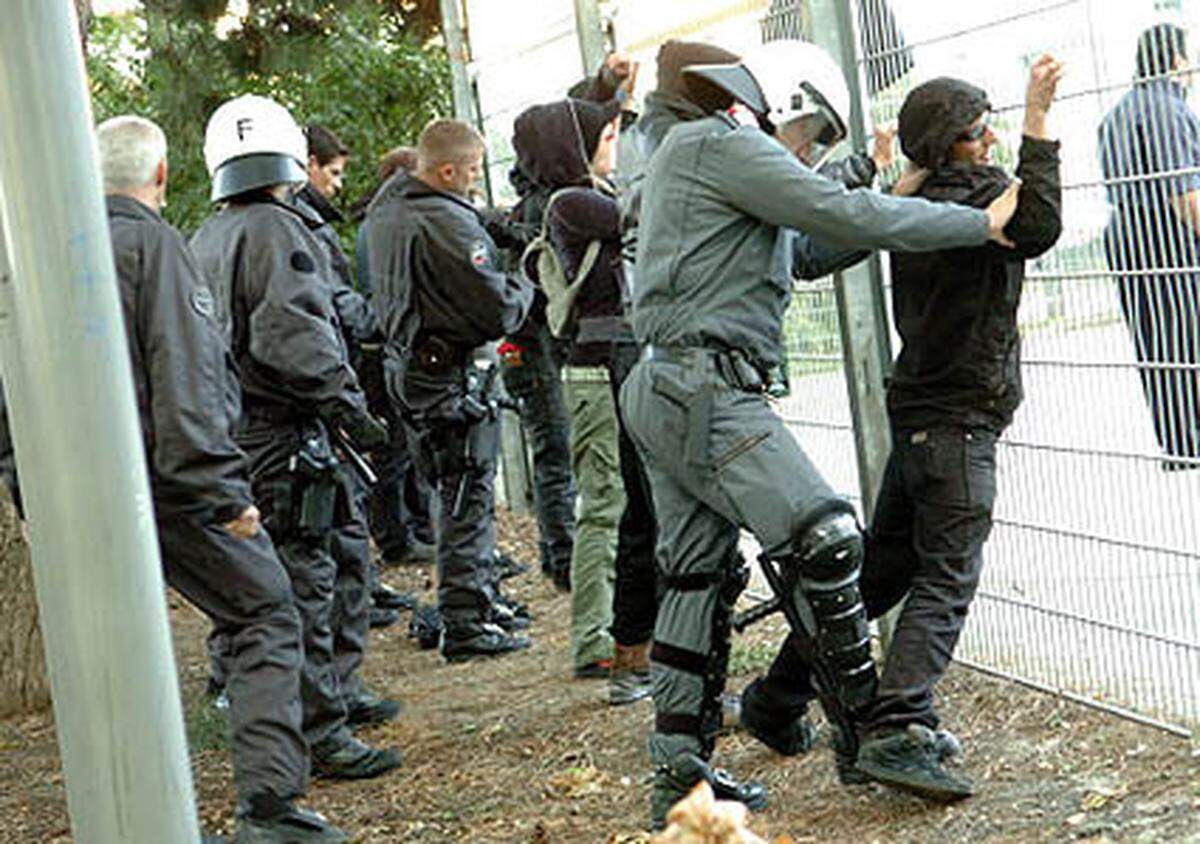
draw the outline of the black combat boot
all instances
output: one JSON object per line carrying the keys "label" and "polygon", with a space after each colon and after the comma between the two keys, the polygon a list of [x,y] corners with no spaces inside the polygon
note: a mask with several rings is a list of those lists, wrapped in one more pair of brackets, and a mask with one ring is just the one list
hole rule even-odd
{"label": "black combat boot", "polygon": [[313,811],[297,807],[290,802],[268,794],[254,797],[238,807],[236,831],[231,844],[344,844],[350,840],[346,833],[330,823],[321,815]]}
{"label": "black combat boot", "polygon": [[336,735],[314,745],[311,750],[313,776],[327,779],[348,780],[374,778],[397,768],[401,763],[401,754],[393,748],[380,749],[372,747],[349,735],[340,736]]}
{"label": "black combat boot", "polygon": [[384,723],[392,720],[397,717],[402,710],[402,706],[398,701],[380,697],[364,689],[346,700],[347,716],[347,724],[351,726],[363,726]]}
{"label": "black combat boot", "polygon": [[767,806],[767,792],[763,785],[754,781],[738,782],[727,771],[713,768],[698,755],[691,753],[683,753],[676,756],[669,764],[661,766],[655,771],[651,794],[651,825],[653,830],[661,830],[665,826],[667,814],[673,805],[685,797],[700,781],[708,782],[717,800],[730,800],[740,802],[753,810],[761,810]]}
{"label": "black combat boot", "polygon": [[487,623],[463,626],[447,625],[442,635],[441,652],[447,662],[459,662],[477,658],[497,656],[529,648],[530,643],[527,638],[508,635],[499,625]]}
{"label": "black combat boot", "polygon": [[780,754],[792,756],[804,753],[812,749],[817,738],[817,730],[806,714],[806,704],[797,707],[781,706],[767,694],[765,679],[757,678],[742,691],[741,724],[750,735]]}

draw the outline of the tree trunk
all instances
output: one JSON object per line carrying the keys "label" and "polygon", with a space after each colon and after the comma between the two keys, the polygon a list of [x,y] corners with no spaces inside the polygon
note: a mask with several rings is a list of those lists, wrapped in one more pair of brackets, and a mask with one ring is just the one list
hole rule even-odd
{"label": "tree trunk", "polygon": [[38,613],[29,551],[16,511],[6,490],[0,490],[0,607],[0,717],[45,709],[51,702],[42,637],[38,622]]}

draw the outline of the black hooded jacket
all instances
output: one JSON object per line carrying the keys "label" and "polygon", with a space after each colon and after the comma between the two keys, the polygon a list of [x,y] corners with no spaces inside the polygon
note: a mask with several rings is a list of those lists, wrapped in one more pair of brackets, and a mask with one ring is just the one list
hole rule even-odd
{"label": "black hooded jacket", "polygon": [[[977,425],[1000,431],[1008,425],[1023,396],[1017,316],[1026,262],[1053,247],[1061,231],[1061,185],[1057,142],[1025,137],[1021,145],[1017,176],[1022,180],[1017,211],[1004,232],[1016,245],[1013,250],[993,243],[982,247],[923,253],[891,253],[894,318],[903,343],[889,381],[886,401],[893,428],[918,429],[948,424]],[[929,175],[918,195],[926,199],[983,208],[1003,192],[1010,177],[996,167],[945,165]]]}
{"label": "black hooded jacket", "polygon": [[[575,278],[590,242],[601,241],[600,251],[574,306],[578,328],[569,352],[569,362],[578,366],[600,366],[608,363],[614,339],[631,335],[622,318],[624,277],[621,259],[620,207],[611,195],[591,187],[589,151],[571,115],[572,103],[563,100],[529,109],[516,121],[514,140],[521,169],[552,191],[546,221],[548,236],[568,281]],[[615,107],[584,122],[584,132],[599,134],[595,121],[617,113]],[[525,272],[533,279],[536,268],[526,267]]]}

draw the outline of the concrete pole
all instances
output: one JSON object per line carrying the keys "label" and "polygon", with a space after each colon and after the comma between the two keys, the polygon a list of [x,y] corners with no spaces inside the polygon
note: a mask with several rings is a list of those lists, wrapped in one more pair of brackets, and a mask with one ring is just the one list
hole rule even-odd
{"label": "concrete pole", "polygon": [[456,118],[473,126],[478,125],[474,95],[468,69],[470,54],[463,19],[461,0],[439,0],[443,24],[443,36],[452,73],[452,90]]}
{"label": "concrete pole", "polygon": [[577,36],[579,42],[584,75],[596,74],[606,56],[606,51],[603,22],[597,0],[574,0],[574,5]]}
{"label": "concrete pole", "polygon": [[74,841],[104,844],[189,844],[199,835],[150,495],[97,162],[97,153],[72,0],[9,0],[0,32],[0,217],[12,268],[0,277],[0,350],[12,419],[17,460],[31,532],[32,558]]}

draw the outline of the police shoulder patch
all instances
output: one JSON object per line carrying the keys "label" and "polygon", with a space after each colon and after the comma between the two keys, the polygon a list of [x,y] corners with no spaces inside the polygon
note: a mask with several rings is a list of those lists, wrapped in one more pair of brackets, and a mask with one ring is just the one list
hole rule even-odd
{"label": "police shoulder patch", "polygon": [[305,273],[311,273],[315,271],[315,264],[311,256],[302,251],[294,251],[290,257],[290,264],[292,268],[298,272]]}
{"label": "police shoulder patch", "polygon": [[487,245],[482,239],[474,243],[471,250],[470,257],[473,264],[478,267],[488,266],[490,257]]}
{"label": "police shoulder patch", "polygon": [[197,313],[207,318],[212,318],[215,313],[215,300],[210,290],[206,288],[199,288],[192,293],[191,300],[192,306]]}

